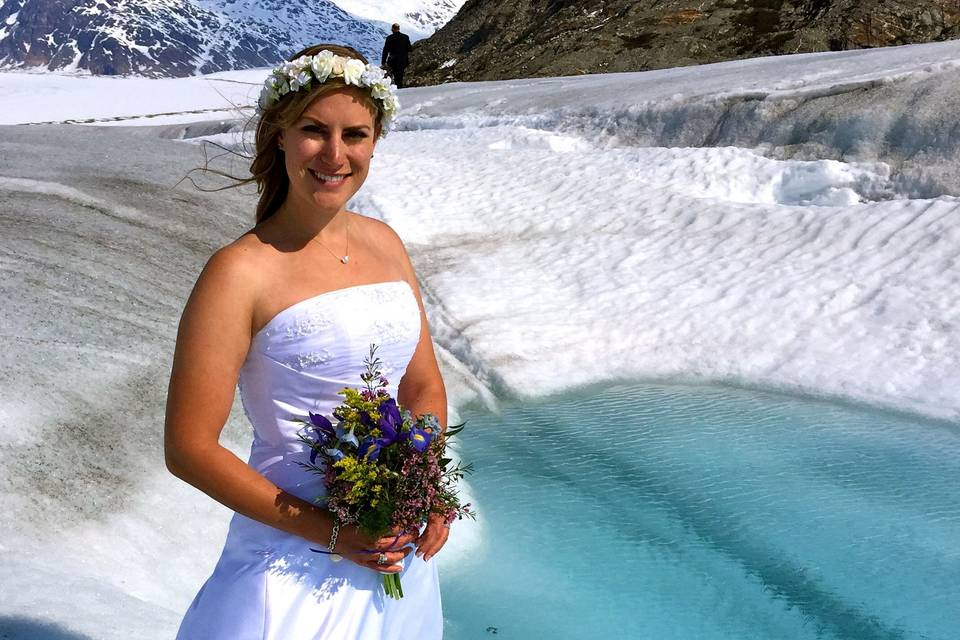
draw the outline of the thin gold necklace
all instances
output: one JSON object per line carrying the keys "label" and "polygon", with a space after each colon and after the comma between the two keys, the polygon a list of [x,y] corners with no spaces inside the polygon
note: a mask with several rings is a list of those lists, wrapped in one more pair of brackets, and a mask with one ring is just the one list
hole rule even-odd
{"label": "thin gold necklace", "polygon": [[316,237],[309,238],[322,246],[332,255],[339,260],[342,264],[346,265],[349,260],[349,218],[345,218],[345,252],[342,257],[334,252],[315,236]]}

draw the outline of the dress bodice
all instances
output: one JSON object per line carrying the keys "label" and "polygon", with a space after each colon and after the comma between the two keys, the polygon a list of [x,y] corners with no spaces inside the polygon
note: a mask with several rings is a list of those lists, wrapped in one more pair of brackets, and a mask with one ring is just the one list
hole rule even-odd
{"label": "dress bodice", "polygon": [[376,344],[382,372],[389,382],[387,390],[393,396],[418,343],[421,325],[419,305],[408,283],[400,280],[354,286],[324,293],[301,301],[279,312],[254,337],[239,376],[240,395],[247,416],[255,431],[249,464],[282,488],[307,500],[317,497],[319,477],[303,470],[296,462],[306,461],[305,448],[298,436],[310,411],[332,418],[332,410],[344,400],[338,393],[345,387],[362,388],[361,376],[372,344]]}

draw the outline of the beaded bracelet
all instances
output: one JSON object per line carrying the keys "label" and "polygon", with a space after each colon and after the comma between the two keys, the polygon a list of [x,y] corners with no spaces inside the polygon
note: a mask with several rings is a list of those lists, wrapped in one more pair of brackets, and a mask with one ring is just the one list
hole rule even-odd
{"label": "beaded bracelet", "polygon": [[331,533],[331,537],[328,546],[328,551],[333,552],[336,544],[340,528],[340,522],[335,519]]}

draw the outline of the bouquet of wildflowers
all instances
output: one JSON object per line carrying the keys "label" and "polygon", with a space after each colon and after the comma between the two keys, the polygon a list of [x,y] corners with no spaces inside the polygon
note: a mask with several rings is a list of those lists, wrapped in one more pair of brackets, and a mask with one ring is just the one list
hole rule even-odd
{"label": "bouquet of wildflowers", "polygon": [[[447,524],[456,519],[476,516],[468,504],[460,505],[455,483],[470,471],[470,466],[451,465],[452,460],[445,455],[445,439],[462,431],[463,425],[452,426],[443,433],[436,417],[429,413],[416,418],[386,392],[388,381],[381,373],[381,361],[376,356],[376,345],[371,345],[370,355],[364,362],[366,369],[361,376],[365,389],[344,388],[340,393],[346,400],[332,411],[335,422],[319,414],[309,413],[308,434],[300,434],[301,440],[311,448],[310,461],[300,465],[324,477],[327,494],[319,499],[341,524],[356,523],[363,532],[374,538],[382,537],[394,527],[407,531],[418,529],[431,513],[442,514]],[[403,595],[398,574],[383,574],[384,587],[388,596],[399,599]]]}

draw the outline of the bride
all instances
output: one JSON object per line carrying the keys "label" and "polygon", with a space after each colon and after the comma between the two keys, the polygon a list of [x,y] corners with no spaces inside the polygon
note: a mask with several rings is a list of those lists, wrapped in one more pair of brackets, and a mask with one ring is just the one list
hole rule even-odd
{"label": "bride", "polygon": [[[398,532],[380,539],[366,538],[355,525],[341,524],[314,501],[323,491],[322,479],[298,466],[308,457],[297,433],[310,410],[330,416],[343,386],[361,387],[360,374],[371,343],[376,343],[393,395],[415,415],[432,413],[446,424],[446,399],[414,270],[399,237],[386,224],[346,210],[346,204],[364,183],[377,141],[386,131],[399,105],[384,74],[351,48],[319,44],[297,54],[270,75],[262,93],[251,173],[260,193],[254,228],[210,257],[189,298],[180,323],[168,395],[164,450],[169,471],[235,511],[220,560],[184,616],[178,636],[182,640],[304,639],[431,639],[443,634],[435,556],[450,534],[442,516],[432,516],[422,531]],[[238,382],[244,407],[255,433],[247,464],[218,443]],[[398,601],[383,596],[379,572],[402,573],[404,597]]]}

